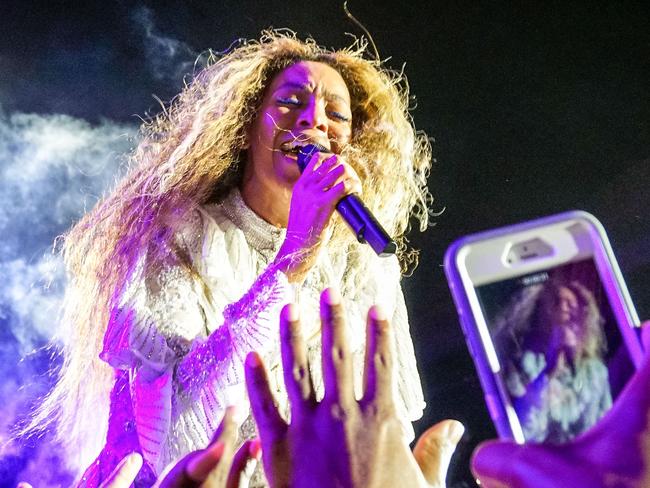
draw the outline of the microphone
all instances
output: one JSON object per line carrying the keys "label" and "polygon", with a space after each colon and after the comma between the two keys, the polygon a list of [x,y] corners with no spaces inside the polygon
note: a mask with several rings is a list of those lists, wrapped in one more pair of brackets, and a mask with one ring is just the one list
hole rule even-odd
{"label": "microphone", "polygon": [[[371,211],[367,208],[358,196],[352,194],[344,196],[337,204],[336,208],[341,216],[351,228],[360,243],[368,243],[379,257],[384,257],[395,254],[397,246],[394,241],[375,218]],[[303,172],[313,154],[317,152],[330,153],[328,149],[319,144],[308,144],[299,148],[297,160],[300,171]]]}

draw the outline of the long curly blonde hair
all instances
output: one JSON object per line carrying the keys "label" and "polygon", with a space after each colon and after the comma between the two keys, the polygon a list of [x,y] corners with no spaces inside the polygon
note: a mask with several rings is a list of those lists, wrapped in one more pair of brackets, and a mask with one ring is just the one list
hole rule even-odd
{"label": "long curly blonde hair", "polygon": [[[62,251],[70,278],[64,305],[64,362],[55,388],[43,402],[27,431],[53,424],[59,441],[67,448],[71,466],[82,467],[92,460],[104,441],[108,419],[109,394],[114,380],[114,370],[98,358],[111,310],[118,302],[138,261],[146,251],[149,270],[169,257],[174,235],[193,208],[221,198],[242,181],[246,133],[258,111],[266,86],[278,72],[301,59],[329,64],[341,74],[349,89],[352,98],[353,132],[347,159],[363,180],[364,200],[399,243],[399,259],[404,266],[414,263],[405,238],[411,216],[418,220],[421,231],[427,227],[430,196],[426,184],[431,158],[429,138],[415,131],[409,112],[408,87],[402,73],[385,69],[380,61],[365,57],[367,44],[361,39],[337,52],[320,47],[313,39],[300,40],[290,31],[266,31],[258,41],[245,42],[222,56],[211,55],[207,64],[166,108],[141,126],[139,144],[131,156],[129,170],[111,191],[64,236]],[[329,247],[345,253],[352,247],[345,224],[338,220]],[[362,269],[367,251],[361,250],[348,260],[350,283],[359,278],[355,271]]]}
{"label": "long curly blonde hair", "polygon": [[601,358],[607,350],[605,333],[603,329],[604,321],[595,294],[577,280],[551,279],[545,283],[532,285],[521,290],[512,297],[509,303],[495,320],[495,336],[500,355],[505,358],[520,358],[526,350],[547,354],[555,327],[559,326],[551,318],[557,306],[557,301],[561,289],[566,288],[574,294],[578,302],[579,343],[575,350],[576,360],[595,358]]}

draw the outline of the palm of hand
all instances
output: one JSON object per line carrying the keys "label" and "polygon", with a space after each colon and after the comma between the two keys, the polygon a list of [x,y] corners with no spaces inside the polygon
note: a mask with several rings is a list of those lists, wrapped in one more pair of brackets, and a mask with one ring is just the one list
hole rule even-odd
{"label": "palm of hand", "polygon": [[[425,481],[403,439],[402,427],[394,416],[379,414],[375,411],[365,412],[357,405],[344,411],[339,406],[320,403],[306,415],[293,419],[279,439],[275,439],[263,448],[267,470],[272,486],[306,488],[315,486],[316,479],[318,486],[343,487],[425,486]],[[397,473],[400,479],[394,479]]]}

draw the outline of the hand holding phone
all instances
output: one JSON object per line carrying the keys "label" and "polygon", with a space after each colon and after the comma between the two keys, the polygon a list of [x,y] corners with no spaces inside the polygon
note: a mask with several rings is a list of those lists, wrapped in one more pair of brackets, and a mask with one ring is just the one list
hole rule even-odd
{"label": "hand holding phone", "polygon": [[650,445],[650,426],[647,420],[650,416],[650,358],[647,354],[650,349],[650,322],[646,322],[642,329],[646,355],[644,363],[631,379],[612,407],[611,411],[586,433],[566,444],[530,444],[520,445],[506,441],[489,441],[481,444],[474,452],[472,462],[472,471],[484,488],[527,488],[624,486],[628,488],[647,488],[650,475],[650,457],[647,450]]}
{"label": "hand holding phone", "polygon": [[481,381],[490,414],[501,437],[517,441],[561,443],[567,442],[593,426],[606,412],[640,362],[641,349],[635,328],[639,322],[602,225],[592,216],[584,212],[570,212],[538,220],[469,236],[453,243],[445,256],[445,269],[464,332]]}

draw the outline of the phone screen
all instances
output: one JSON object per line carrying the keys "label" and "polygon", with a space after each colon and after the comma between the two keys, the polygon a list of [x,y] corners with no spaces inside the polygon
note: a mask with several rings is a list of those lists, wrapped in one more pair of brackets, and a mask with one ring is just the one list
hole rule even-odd
{"label": "phone screen", "polygon": [[628,353],[592,257],[531,273],[478,286],[476,291],[499,362],[502,384],[520,423],[526,441],[560,443],[570,440],[593,426],[611,406],[614,400],[634,371],[634,365]]}

